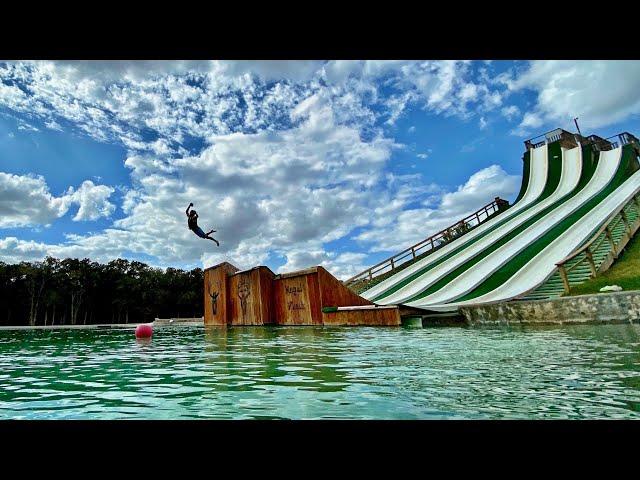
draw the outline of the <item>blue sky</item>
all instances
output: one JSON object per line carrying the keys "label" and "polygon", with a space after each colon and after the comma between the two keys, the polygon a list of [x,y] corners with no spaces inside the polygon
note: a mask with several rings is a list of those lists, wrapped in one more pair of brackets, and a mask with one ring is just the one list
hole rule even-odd
{"label": "blue sky", "polygon": [[[609,136],[624,130],[638,135],[640,107],[640,61],[135,61],[26,62],[0,62],[0,261],[40,260],[47,255],[108,261],[120,257],[142,260],[154,266],[188,268],[228,261],[244,269],[261,263],[279,272],[321,264],[343,279],[454,222],[499,195],[513,201],[521,183],[523,140],[557,127],[574,130],[572,118],[578,115],[582,133]],[[196,205],[202,228],[216,228],[221,247],[198,238],[186,228],[184,210],[190,200]]]}

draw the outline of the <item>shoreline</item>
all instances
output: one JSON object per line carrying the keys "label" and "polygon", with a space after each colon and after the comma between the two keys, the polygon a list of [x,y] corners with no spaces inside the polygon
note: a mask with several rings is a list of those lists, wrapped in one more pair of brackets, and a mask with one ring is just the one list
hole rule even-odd
{"label": "shoreline", "polygon": [[497,324],[554,324],[558,325],[567,324],[629,324],[640,323],[640,290],[600,293],[563,297],[547,300],[513,301],[473,306],[461,307],[459,312],[465,317],[467,325]]}
{"label": "shoreline", "polygon": [[0,331],[5,330],[47,330],[70,329],[84,330],[95,329],[135,329],[138,325],[147,324],[151,324],[155,327],[182,326],[193,326],[204,325],[202,317],[198,318],[192,318],[156,319],[152,322],[139,322],[123,324],[102,324],[80,325],[36,325],[32,326],[26,325],[4,326],[0,326]]}

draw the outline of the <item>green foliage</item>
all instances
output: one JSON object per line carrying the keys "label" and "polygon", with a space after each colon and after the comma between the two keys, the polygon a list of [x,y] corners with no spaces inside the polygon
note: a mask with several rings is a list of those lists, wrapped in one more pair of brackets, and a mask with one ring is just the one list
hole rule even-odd
{"label": "green foliage", "polygon": [[88,260],[68,259],[60,260],[49,257],[43,261],[32,263],[24,262],[12,265],[0,262],[0,325],[42,325],[150,322],[156,317],[202,317],[202,298],[203,271],[199,268],[187,271],[170,268],[165,270],[152,268],[142,262],[117,259],[105,265]]}

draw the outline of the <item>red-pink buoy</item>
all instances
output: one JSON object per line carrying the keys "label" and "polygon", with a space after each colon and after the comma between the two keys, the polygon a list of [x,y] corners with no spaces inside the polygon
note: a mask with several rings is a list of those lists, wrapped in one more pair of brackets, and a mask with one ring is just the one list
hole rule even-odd
{"label": "red-pink buoy", "polygon": [[137,326],[135,330],[135,334],[136,338],[151,338],[153,334],[153,328],[151,324],[141,324]]}

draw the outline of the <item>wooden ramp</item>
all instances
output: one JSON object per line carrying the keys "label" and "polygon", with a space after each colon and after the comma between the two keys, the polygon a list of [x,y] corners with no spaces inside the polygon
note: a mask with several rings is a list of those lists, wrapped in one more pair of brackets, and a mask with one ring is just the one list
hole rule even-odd
{"label": "wooden ramp", "polygon": [[378,306],[354,293],[328,272],[320,266],[285,274],[276,275],[267,266],[259,266],[242,272],[229,263],[225,262],[205,270],[204,275],[204,325],[380,325],[393,326],[400,325],[400,313],[396,306]]}

